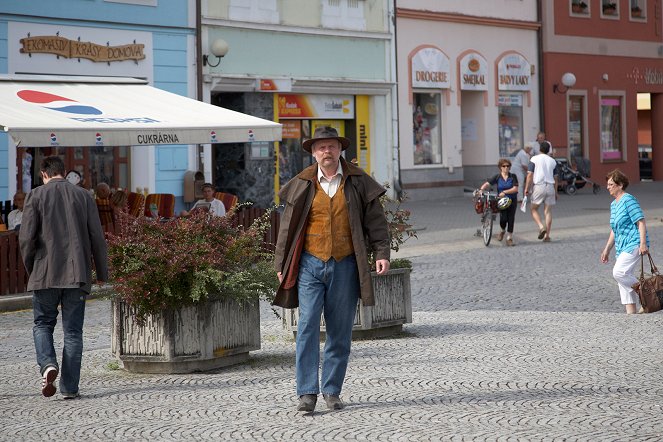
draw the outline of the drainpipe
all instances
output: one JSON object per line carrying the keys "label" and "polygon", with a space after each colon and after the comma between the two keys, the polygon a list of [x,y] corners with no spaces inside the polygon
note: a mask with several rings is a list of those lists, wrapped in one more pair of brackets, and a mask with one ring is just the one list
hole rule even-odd
{"label": "drainpipe", "polygon": [[537,33],[539,76],[538,81],[539,91],[539,95],[540,131],[545,131],[545,121],[544,98],[544,83],[543,75],[544,71],[543,66],[543,31],[542,16],[543,0],[538,0],[537,5],[537,20],[539,24],[539,28]]}
{"label": "drainpipe", "polygon": [[[203,70],[202,57],[202,13],[201,0],[195,0],[196,26],[196,34],[195,41],[196,55],[196,80],[197,100],[203,101],[203,75],[202,68]],[[198,144],[196,148],[197,166],[197,170],[202,171],[204,170],[203,154],[203,145]]]}
{"label": "drainpipe", "polygon": [[397,33],[396,18],[397,0],[393,0],[393,2],[389,2],[389,6],[392,8],[389,12],[389,22],[391,30],[391,69],[393,80],[391,103],[392,111],[392,135],[393,139],[392,160],[394,164],[394,190],[399,199],[402,194],[401,172],[400,161],[399,134],[399,113],[398,90],[397,52],[396,41],[397,43]]}

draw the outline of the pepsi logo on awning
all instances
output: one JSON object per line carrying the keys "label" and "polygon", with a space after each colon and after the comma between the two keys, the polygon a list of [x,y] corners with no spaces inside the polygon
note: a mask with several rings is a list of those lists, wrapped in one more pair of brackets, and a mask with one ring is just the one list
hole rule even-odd
{"label": "pepsi logo on awning", "polygon": [[21,90],[16,93],[18,97],[27,102],[40,105],[45,108],[56,111],[67,113],[83,115],[101,115],[102,111],[92,106],[82,104],[75,100],[49,93],[33,90]]}

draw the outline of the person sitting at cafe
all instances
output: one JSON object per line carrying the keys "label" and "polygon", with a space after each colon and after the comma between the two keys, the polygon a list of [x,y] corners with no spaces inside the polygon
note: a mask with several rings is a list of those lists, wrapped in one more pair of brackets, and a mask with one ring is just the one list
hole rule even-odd
{"label": "person sitting at cafe", "polygon": [[111,189],[110,187],[107,183],[101,182],[99,183],[98,183],[95,189],[95,195],[97,199],[109,199],[111,195]]}
{"label": "person sitting at cafe", "polygon": [[25,193],[19,190],[14,196],[13,203],[16,208],[9,213],[8,218],[8,223],[7,228],[10,230],[15,230],[20,227],[22,220],[23,210],[25,198]]}
{"label": "person sitting at cafe", "polygon": [[207,210],[215,216],[225,216],[226,212],[223,202],[215,198],[215,191],[214,186],[210,183],[204,183],[202,186],[203,199],[196,202],[190,211],[183,210],[180,214],[180,216],[188,216],[198,210]]}

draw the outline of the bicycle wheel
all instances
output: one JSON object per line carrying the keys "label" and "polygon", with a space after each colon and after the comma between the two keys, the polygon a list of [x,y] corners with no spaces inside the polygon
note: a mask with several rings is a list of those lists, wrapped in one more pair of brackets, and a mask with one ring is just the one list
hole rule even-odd
{"label": "bicycle wheel", "polygon": [[482,235],[485,246],[489,246],[492,237],[493,219],[492,214],[490,210],[488,210],[483,214],[482,225]]}

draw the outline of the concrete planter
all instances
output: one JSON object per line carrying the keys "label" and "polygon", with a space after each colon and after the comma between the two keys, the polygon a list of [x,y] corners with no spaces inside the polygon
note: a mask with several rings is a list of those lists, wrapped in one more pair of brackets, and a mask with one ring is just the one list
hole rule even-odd
{"label": "concrete planter", "polygon": [[130,307],[122,301],[114,300],[112,304],[112,351],[122,362],[126,370],[139,373],[185,373],[210,370],[243,362],[249,359],[249,351],[260,349],[260,316],[258,304],[241,304],[233,300],[223,300],[207,301],[200,304],[149,316],[142,327],[138,325],[132,319]]}
{"label": "concrete planter", "polygon": [[[376,306],[364,306],[362,302],[358,303],[353,330],[353,338],[366,338],[388,336],[400,332],[403,324],[412,322],[410,275],[411,269],[393,269],[387,275],[379,276],[373,272],[372,278]],[[292,331],[296,336],[298,317],[298,309],[283,309],[284,325],[287,330]],[[325,332],[324,316],[321,321],[321,332]]]}

